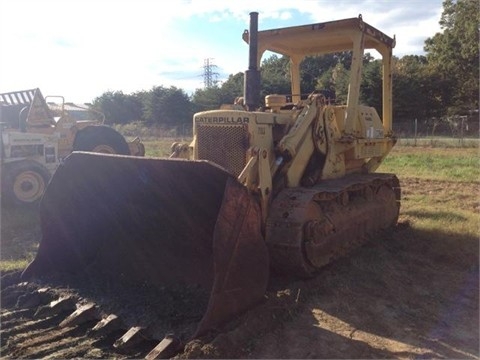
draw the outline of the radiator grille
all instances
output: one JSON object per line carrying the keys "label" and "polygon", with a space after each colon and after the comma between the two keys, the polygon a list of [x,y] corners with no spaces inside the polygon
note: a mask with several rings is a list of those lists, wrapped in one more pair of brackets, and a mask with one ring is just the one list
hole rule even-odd
{"label": "radiator grille", "polygon": [[237,125],[207,126],[209,125],[197,125],[197,143],[199,159],[208,160],[213,162],[227,169],[237,177],[245,166],[246,159],[246,155],[248,148],[248,132],[246,127]]}

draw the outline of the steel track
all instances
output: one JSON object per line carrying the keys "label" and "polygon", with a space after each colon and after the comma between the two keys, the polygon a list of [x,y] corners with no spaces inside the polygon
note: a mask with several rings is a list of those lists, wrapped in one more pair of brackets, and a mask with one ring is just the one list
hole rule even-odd
{"label": "steel track", "polygon": [[266,240],[269,250],[273,270],[280,273],[285,273],[303,277],[311,277],[323,266],[344,255],[395,225],[399,214],[401,192],[398,178],[392,174],[373,173],[375,174],[352,174],[341,179],[327,180],[310,188],[292,188],[284,190],[274,199],[266,227]]}

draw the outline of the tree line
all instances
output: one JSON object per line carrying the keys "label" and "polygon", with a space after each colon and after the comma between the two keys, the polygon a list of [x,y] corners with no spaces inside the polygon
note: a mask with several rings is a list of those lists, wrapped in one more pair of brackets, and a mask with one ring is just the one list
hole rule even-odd
{"label": "tree line", "polygon": [[[441,31],[426,40],[424,45],[425,55],[408,55],[393,59],[393,113],[395,121],[406,119],[436,119],[447,116],[471,114],[478,111],[479,91],[479,34],[480,12],[477,0],[444,0],[440,21]],[[182,89],[175,87],[154,86],[151,90],[127,94],[120,91],[106,92],[94,100],[93,106],[105,114],[106,122],[112,124],[124,124],[135,121],[140,121],[148,125],[171,127],[191,123],[193,114],[200,111],[217,109],[223,104],[230,104],[243,93],[243,73],[231,74],[223,83],[204,89],[198,89],[190,96]],[[339,103],[346,103],[351,59],[351,52],[338,53],[305,58],[301,65],[302,91],[307,94],[316,91],[321,91]],[[260,68],[262,79],[261,98],[269,94],[289,94],[290,88],[289,59],[283,56],[273,55],[263,61]],[[363,60],[363,73],[360,93],[360,101],[377,109],[381,114],[382,92],[382,78],[381,61],[366,53]]]}

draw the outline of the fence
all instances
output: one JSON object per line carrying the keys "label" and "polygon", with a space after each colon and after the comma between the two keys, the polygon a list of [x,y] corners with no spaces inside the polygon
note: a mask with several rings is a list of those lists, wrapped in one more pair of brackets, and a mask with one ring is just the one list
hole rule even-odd
{"label": "fence", "polygon": [[[393,126],[394,133],[399,140],[399,145],[420,146],[459,146],[472,147],[479,146],[479,123],[478,118],[472,117],[461,116],[448,118],[423,120],[413,119],[394,121]],[[166,139],[174,139],[178,141],[190,141],[192,137],[192,128],[191,124],[182,124],[178,126],[169,128],[152,126],[148,127],[140,122],[135,122],[124,125],[116,125],[115,127],[119,132],[128,137],[139,137],[145,140]]]}
{"label": "fence", "polygon": [[393,129],[396,136],[400,139],[399,143],[404,145],[435,146],[458,146],[473,147],[479,145],[479,124],[478,117],[468,116],[450,116],[452,117],[434,118],[425,120],[411,119],[394,122]]}

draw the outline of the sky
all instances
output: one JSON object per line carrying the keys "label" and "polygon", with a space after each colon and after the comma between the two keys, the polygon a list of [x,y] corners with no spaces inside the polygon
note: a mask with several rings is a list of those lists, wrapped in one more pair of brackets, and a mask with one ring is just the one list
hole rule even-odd
{"label": "sky", "polygon": [[294,0],[169,0],[0,0],[0,93],[38,88],[46,95],[62,95],[67,102],[91,102],[106,91],[119,91],[129,94],[159,86],[180,88],[189,94],[204,86],[203,77],[205,60],[208,59],[219,82],[226,80],[229,75],[245,71],[248,66],[248,46],[241,38],[243,31],[249,27],[249,12],[259,12],[259,30],[315,23],[362,16],[364,21],[392,37],[396,35],[396,46],[392,53],[398,57],[424,54],[423,47],[425,40],[441,30],[438,23],[442,12],[442,0]]}

